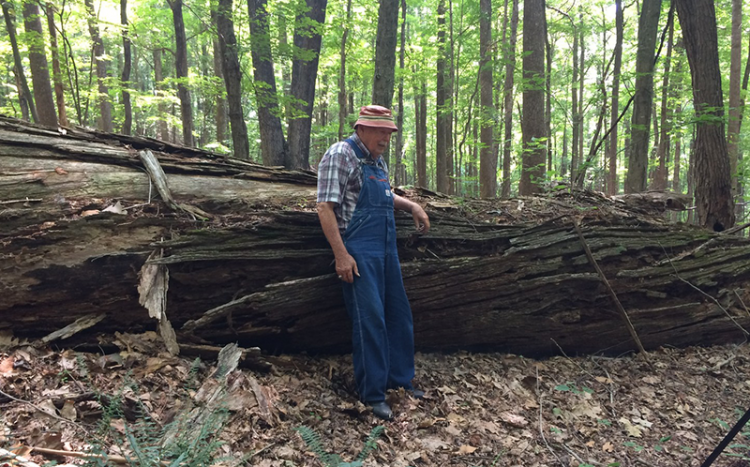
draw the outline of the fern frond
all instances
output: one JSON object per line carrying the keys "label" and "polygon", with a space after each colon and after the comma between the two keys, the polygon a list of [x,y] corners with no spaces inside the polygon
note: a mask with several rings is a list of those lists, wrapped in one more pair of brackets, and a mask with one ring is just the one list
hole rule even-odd
{"label": "fern frond", "polygon": [[386,427],[379,425],[374,427],[370,433],[361,452],[357,457],[356,460],[362,462],[366,459],[373,450],[377,448],[377,441],[384,431]]}

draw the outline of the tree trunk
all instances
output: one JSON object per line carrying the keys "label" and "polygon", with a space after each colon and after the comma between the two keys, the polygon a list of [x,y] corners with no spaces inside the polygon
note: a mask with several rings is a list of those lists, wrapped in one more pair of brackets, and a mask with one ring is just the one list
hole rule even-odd
{"label": "tree trunk", "polygon": [[439,0],[437,11],[437,52],[436,99],[436,146],[435,150],[436,182],[436,188],[438,192],[449,194],[449,171],[447,159],[447,139],[450,133],[448,129],[450,124],[447,117],[448,108],[450,104],[450,97],[452,93],[452,86],[449,79],[446,64],[448,60],[446,38],[446,0]]}
{"label": "tree trunk", "polygon": [[737,175],[738,161],[740,152],[739,143],[740,139],[741,117],[741,76],[742,18],[742,0],[732,0],[732,19],[729,88],[729,104],[727,136],[727,146],[730,163],[730,169],[731,183],[733,196],[737,195],[740,184]]}
{"label": "tree trunk", "polygon": [[505,80],[503,93],[504,99],[504,131],[502,167],[503,165],[501,194],[502,198],[509,198],[511,191],[511,152],[513,129],[513,105],[514,97],[513,93],[514,83],[514,76],[516,61],[516,54],[517,34],[519,18],[519,13],[518,0],[512,0],[512,11],[510,25],[510,33],[505,55]]}
{"label": "tree trunk", "polygon": [[46,11],[50,41],[55,99],[56,103],[59,122],[60,126],[66,127],[69,126],[65,104],[63,77],[60,64],[58,43],[57,36],[57,31],[54,18],[55,10],[55,6],[51,3],[46,3]]}
{"label": "tree trunk", "polygon": [[[230,341],[274,351],[347,351],[351,337],[338,279],[331,270],[331,253],[314,212],[315,178],[312,174],[269,168],[147,139],[72,130],[65,135],[0,118],[0,231],[2,235],[0,277],[4,292],[0,307],[0,329],[12,329],[16,337],[42,338],[89,314],[100,321],[62,343],[96,345],[97,333],[152,330],[157,326],[138,301],[139,272],[147,265],[162,265],[168,272],[166,312],[182,344],[203,340],[218,344]],[[744,304],[750,303],[750,240],[683,225],[671,226],[660,220],[662,213],[643,215],[644,207],[625,197],[614,202],[599,195],[573,192],[554,199],[538,197],[504,201],[467,200],[468,207],[422,195],[434,224],[428,236],[414,236],[411,216],[398,214],[398,244],[405,284],[412,305],[417,349],[494,349],[534,356],[552,355],[560,351],[618,354],[635,347],[612,302],[611,294],[617,295],[645,348],[745,341],[750,319]],[[492,223],[459,216],[460,212],[498,212]],[[210,209],[213,222],[202,222],[187,213]],[[157,184],[162,201],[148,198],[151,181]],[[123,207],[101,212],[115,198]],[[585,245],[590,249],[601,275],[585,254]],[[158,169],[146,163],[145,153],[151,153]],[[580,238],[569,218],[576,218],[582,233]],[[309,209],[288,209],[302,200]],[[522,219],[508,225],[509,213]],[[674,198],[660,201],[661,209]]]}
{"label": "tree trunk", "polygon": [[349,26],[351,22],[351,16],[352,0],[347,0],[346,15],[346,22],[344,26],[340,48],[340,69],[338,85],[338,100],[339,110],[338,114],[339,120],[338,138],[341,142],[345,137],[345,132],[350,131],[345,129],[346,125],[347,109],[346,73],[346,48],[349,32]]}
{"label": "tree trunk", "polygon": [[268,13],[266,9],[267,0],[248,0],[251,36],[251,52],[254,71],[256,101],[258,110],[258,118],[261,141],[261,155],[264,164],[270,166],[279,166],[285,163],[287,150],[281,123],[271,47]]}
{"label": "tree trunk", "polygon": [[241,72],[238,55],[236,38],[234,30],[234,25],[231,17],[232,11],[232,0],[220,0],[216,16],[217,28],[219,32],[219,39],[220,67],[223,72],[223,79],[227,93],[232,139],[233,151],[234,156],[240,159],[250,160],[248,134],[242,106]]}
{"label": "tree trunk", "polygon": [[[406,0],[401,0],[401,10],[402,14],[400,36],[399,66],[400,72],[399,76],[398,95],[398,111],[396,124],[399,129],[396,135],[396,161],[393,179],[396,186],[400,186],[406,184],[406,174],[403,156],[404,112],[404,83],[405,61],[406,35],[406,15],[407,11]],[[351,5],[351,0],[349,0],[347,8],[349,13]]]}
{"label": "tree trunk", "polygon": [[23,64],[18,45],[16,36],[15,21],[15,15],[13,9],[13,4],[7,0],[2,0],[1,4],[5,20],[6,28],[12,48],[14,60],[14,74],[16,78],[21,110],[24,119],[29,121],[30,115],[34,122],[38,122],[39,120],[34,102],[24,71]]}
{"label": "tree trunk", "polygon": [[672,127],[672,117],[669,113],[668,99],[670,88],[670,72],[672,56],[672,47],[674,34],[673,15],[673,10],[670,10],[668,25],[669,30],[668,35],[667,49],[664,64],[664,75],[662,83],[661,98],[660,127],[660,133],[657,153],[658,167],[655,173],[653,184],[653,189],[657,191],[662,191],[667,189],[668,175],[667,163],[671,141]]}
{"label": "tree trunk", "polygon": [[571,19],[573,38],[572,60],[573,62],[571,92],[571,116],[572,122],[571,139],[570,162],[570,178],[571,186],[573,186],[578,170],[579,162],[577,158],[579,152],[578,148],[580,140],[579,135],[581,128],[580,108],[583,106],[579,103],[578,94],[578,87],[577,85],[582,66],[579,66],[579,33],[574,21]]}
{"label": "tree trunk", "polygon": [[[226,138],[228,126],[227,120],[228,114],[227,105],[224,92],[219,91],[216,95],[214,114],[214,120],[216,128],[216,141],[222,145],[226,144]],[[224,56],[219,42],[222,36],[218,26],[217,15],[217,10],[212,8],[211,12],[212,22],[217,31],[217,35],[212,39],[213,65],[213,74],[225,84],[226,91],[226,85],[223,62]]]}
{"label": "tree trunk", "polygon": [[427,92],[425,80],[421,79],[420,88],[415,89],[415,121],[416,127],[415,131],[416,141],[416,186],[424,188],[428,188],[427,171],[427,151],[426,147],[427,143],[427,98],[426,96]]}
{"label": "tree trunk", "polygon": [[611,111],[610,117],[612,129],[609,136],[610,142],[607,149],[608,171],[608,194],[611,196],[617,194],[619,186],[617,174],[618,142],[619,97],[619,90],[622,59],[622,52],[624,28],[624,18],[622,0],[615,0],[616,16],[616,42],[614,52],[614,66],[612,82]]}
{"label": "tree trunk", "polygon": [[186,146],[194,146],[193,134],[194,128],[194,123],[191,98],[188,84],[188,74],[189,70],[187,52],[187,40],[182,10],[183,0],[168,0],[172,12],[175,37],[175,67],[177,80],[178,96],[180,103],[180,110],[182,126],[183,144]]}
{"label": "tree trunk", "polygon": [[166,141],[169,139],[169,130],[166,119],[167,109],[165,99],[165,94],[163,80],[164,80],[162,68],[162,48],[156,47],[153,51],[154,75],[154,80],[157,97],[158,97],[157,104],[158,117],[157,122],[157,138]]}
{"label": "tree trunk", "polygon": [[121,131],[123,134],[128,135],[132,133],[132,124],[133,118],[130,92],[128,90],[131,85],[130,80],[130,76],[132,63],[131,44],[128,32],[127,4],[127,0],[120,0],[120,7],[121,23],[123,27],[122,35],[123,47],[124,63],[121,76],[121,84],[123,88],[122,93],[124,112],[124,118]]}
{"label": "tree trunk", "polygon": [[544,0],[526,0],[524,6],[523,39],[523,118],[522,122],[523,144],[522,169],[519,187],[519,195],[524,196],[541,192],[545,176],[546,144],[544,93],[544,70],[545,65],[544,42],[545,38],[544,29],[544,17],[545,13]]}
{"label": "tree trunk", "polygon": [[629,152],[629,162],[625,185],[625,193],[634,193],[641,192],[646,189],[649,148],[649,128],[651,116],[653,97],[653,77],[655,49],[661,5],[661,0],[643,0],[638,29],[638,45],[636,61],[636,78],[631,130],[631,144]]}
{"label": "tree trunk", "polygon": [[492,9],[491,0],[480,0],[480,62],[479,67],[481,118],[480,139],[482,146],[480,153],[480,197],[485,198],[495,198],[497,193],[497,160],[492,158],[494,154],[492,150],[494,121],[493,86],[493,66],[491,49],[492,45]]}
{"label": "tree trunk", "polygon": [[694,154],[695,195],[697,220],[700,225],[719,232],[734,226],[735,221],[734,202],[732,196],[730,166],[724,129],[724,109],[718,53],[717,27],[713,0],[677,0],[676,6],[682,29],[685,47],[691,71],[695,112],[697,121]]}
{"label": "tree trunk", "polygon": [[[374,76],[372,94],[372,104],[379,105],[390,109],[392,105],[395,79],[396,48],[397,40],[399,0],[379,0],[379,7],[374,69]],[[389,165],[389,148],[381,155]]]}
{"label": "tree trunk", "polygon": [[292,74],[291,93],[294,100],[293,109],[293,118],[289,124],[288,139],[288,151],[284,166],[290,169],[306,169],[310,167],[309,160],[312,118],[312,113],[315,97],[315,89],[321,45],[321,36],[320,31],[325,21],[325,16],[327,0],[306,0],[306,7],[305,12],[298,15],[296,19],[294,38],[295,49],[305,57],[295,56],[292,67]]}
{"label": "tree trunk", "polygon": [[105,132],[114,132],[112,117],[112,106],[108,95],[109,91],[106,82],[108,61],[105,57],[105,51],[103,41],[100,35],[98,21],[92,0],[84,0],[88,14],[87,18],[89,31],[92,41],[94,59],[96,63],[96,68],[98,88],[98,92],[97,101],[99,105],[99,116],[98,127]]}
{"label": "tree trunk", "polygon": [[43,28],[41,20],[41,15],[38,3],[25,2],[23,12],[29,55],[29,60],[32,76],[34,95],[38,116],[38,123],[57,129],[58,123],[45,49]]}

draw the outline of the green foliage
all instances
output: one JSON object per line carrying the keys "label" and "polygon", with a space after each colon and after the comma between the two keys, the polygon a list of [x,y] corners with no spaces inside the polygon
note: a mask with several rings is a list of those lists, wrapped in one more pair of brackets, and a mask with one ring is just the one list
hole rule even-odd
{"label": "green foliage", "polygon": [[383,433],[385,428],[379,425],[373,428],[365,441],[363,448],[354,461],[350,462],[344,462],[338,454],[328,453],[324,448],[319,435],[312,429],[306,426],[301,426],[295,429],[300,435],[305,443],[315,454],[325,467],[361,467],[364,461],[372,451],[377,448],[377,440]]}

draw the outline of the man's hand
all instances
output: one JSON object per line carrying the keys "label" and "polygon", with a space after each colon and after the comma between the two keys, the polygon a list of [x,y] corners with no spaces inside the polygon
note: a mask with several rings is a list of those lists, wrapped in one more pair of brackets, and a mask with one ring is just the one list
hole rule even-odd
{"label": "man's hand", "polygon": [[394,207],[399,210],[410,212],[413,217],[416,229],[419,234],[425,234],[429,232],[430,226],[429,217],[420,205],[412,201],[397,195],[394,192],[393,196],[394,200]]}
{"label": "man's hand", "polygon": [[417,231],[421,234],[427,234],[430,229],[430,225],[429,218],[423,208],[417,203],[413,203],[413,206],[411,210],[411,213],[413,217]]}
{"label": "man's hand", "polygon": [[339,278],[343,281],[349,283],[353,283],[355,274],[359,278],[359,274],[356,262],[352,256],[347,253],[341,257],[336,257],[336,271]]}
{"label": "man's hand", "polygon": [[349,283],[353,283],[355,275],[359,277],[356,261],[347,251],[339,232],[334,211],[335,204],[330,202],[321,202],[317,204],[317,210],[323,232],[332,248],[335,257],[336,271],[339,279]]}

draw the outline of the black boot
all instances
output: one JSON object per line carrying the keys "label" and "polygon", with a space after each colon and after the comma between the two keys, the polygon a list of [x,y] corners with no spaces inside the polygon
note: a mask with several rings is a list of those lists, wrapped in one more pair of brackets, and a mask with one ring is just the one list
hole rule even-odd
{"label": "black boot", "polygon": [[380,402],[376,403],[369,404],[372,409],[374,415],[384,420],[389,421],[393,419],[393,413],[389,405],[385,402]]}

